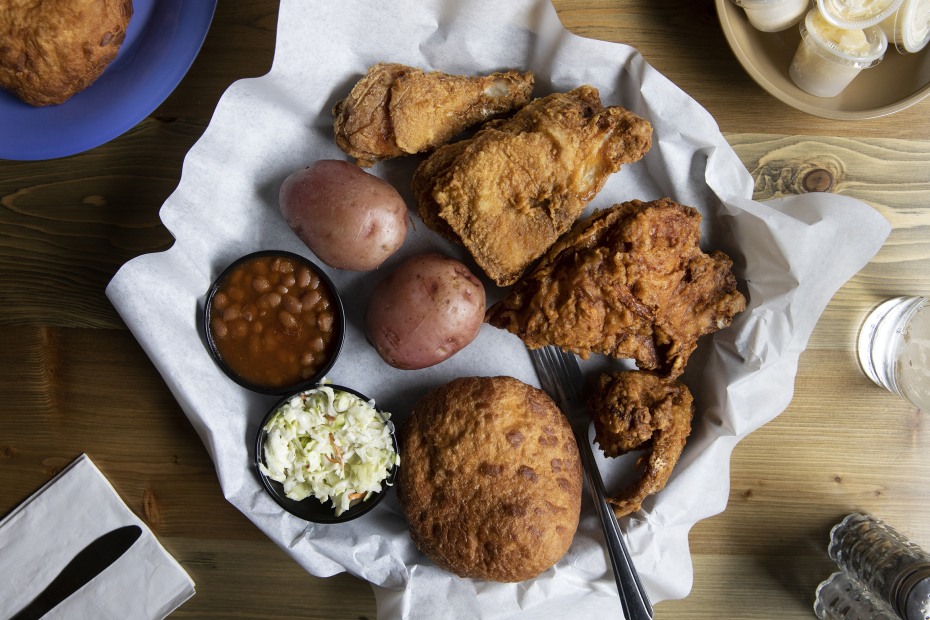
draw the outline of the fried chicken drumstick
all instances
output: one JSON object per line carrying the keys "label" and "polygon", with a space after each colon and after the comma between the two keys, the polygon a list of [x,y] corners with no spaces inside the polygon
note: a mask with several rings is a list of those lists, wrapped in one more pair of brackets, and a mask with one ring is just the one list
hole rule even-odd
{"label": "fried chicken drumstick", "polygon": [[532,272],[523,277],[503,299],[487,310],[485,321],[519,336],[531,349],[551,344],[586,358],[593,352],[619,358],[635,358],[638,367],[673,378],[681,374],[700,337],[729,325],[733,316],[745,308],[745,298],[737,291],[730,258],[721,252],[703,253],[699,246],[701,216],[696,210],[666,198],[652,202],[630,201],[596,213],[555,244]]}
{"label": "fried chicken drumstick", "polygon": [[608,457],[616,457],[633,451],[644,450],[649,452],[638,459],[640,478],[609,499],[618,518],[639,510],[644,499],[664,488],[681,454],[690,431],[694,408],[692,395],[686,386],[674,380],[666,379],[646,371],[623,371],[601,375],[588,401],[595,429],[595,440]]}
{"label": "fried chicken drumstick", "polygon": [[426,73],[416,68],[394,63],[379,63],[371,67],[344,99],[336,104],[333,109],[336,144],[365,168],[385,159],[427,151],[445,143],[468,127],[523,106],[530,98],[534,82],[533,74],[513,71],[473,77],[435,72]]}
{"label": "fried chicken drumstick", "polygon": [[474,137],[436,149],[415,171],[412,188],[418,202],[419,213],[427,226],[453,241],[464,244],[484,272],[500,286],[512,285],[528,266],[569,229],[611,175],[624,164],[640,160],[651,146],[652,127],[649,122],[622,107],[602,107],[597,88],[584,85],[566,93],[557,93],[531,101],[510,118],[486,123]]}

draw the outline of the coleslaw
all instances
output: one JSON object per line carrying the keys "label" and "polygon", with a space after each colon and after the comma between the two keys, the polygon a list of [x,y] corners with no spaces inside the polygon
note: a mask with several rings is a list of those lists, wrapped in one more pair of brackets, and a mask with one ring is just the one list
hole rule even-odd
{"label": "coleslaw", "polygon": [[366,401],[355,394],[325,385],[299,393],[281,405],[264,427],[266,435],[263,446],[264,462],[258,465],[263,474],[282,484],[287,497],[299,501],[312,495],[322,502],[331,501],[337,517],[355,504],[366,500],[383,489],[383,484],[400,460],[394,444],[389,413],[377,411],[372,400]]}

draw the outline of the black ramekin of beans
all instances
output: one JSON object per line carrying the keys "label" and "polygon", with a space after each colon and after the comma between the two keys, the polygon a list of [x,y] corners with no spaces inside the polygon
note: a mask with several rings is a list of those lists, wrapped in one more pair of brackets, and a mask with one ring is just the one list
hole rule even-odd
{"label": "black ramekin of beans", "polygon": [[284,251],[260,251],[241,257],[226,268],[211,285],[204,304],[203,323],[207,345],[216,363],[234,381],[251,390],[266,394],[284,394],[315,385],[332,367],[341,349],[345,333],[344,309],[337,290],[332,282],[318,266],[302,256]]}

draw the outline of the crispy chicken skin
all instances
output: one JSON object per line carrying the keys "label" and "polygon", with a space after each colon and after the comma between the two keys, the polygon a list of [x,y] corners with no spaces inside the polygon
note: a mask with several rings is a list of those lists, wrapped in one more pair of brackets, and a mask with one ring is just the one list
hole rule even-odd
{"label": "crispy chicken skin", "polygon": [[473,77],[435,72],[426,73],[419,69],[396,63],[380,63],[372,66],[345,98],[333,107],[335,142],[363,168],[385,159],[427,151],[444,144],[468,127],[521,107],[529,101],[534,82],[533,74],[513,71]]}
{"label": "crispy chicken skin", "polygon": [[595,429],[595,440],[608,457],[616,457],[633,451],[644,450],[648,451],[637,461],[642,473],[639,479],[609,499],[618,518],[639,510],[643,499],[663,489],[679,459],[690,431],[694,408],[692,395],[686,386],[677,381],[663,378],[651,372],[639,371],[623,371],[600,375],[588,402]]}
{"label": "crispy chicken skin", "polygon": [[464,244],[480,267],[498,286],[509,286],[571,226],[610,176],[624,164],[640,160],[651,146],[652,128],[649,122],[621,107],[602,107],[597,88],[585,85],[566,93],[557,93],[531,101],[511,118],[487,123],[474,137],[439,148],[419,166],[414,175],[413,188],[421,218],[431,228],[451,240]]}
{"label": "crispy chicken skin", "polygon": [[729,325],[733,316],[745,308],[745,298],[737,291],[730,258],[721,252],[703,253],[699,246],[701,216],[696,210],[666,198],[651,202],[632,201],[595,213],[553,246],[532,272],[523,277],[503,299],[487,310],[485,321],[519,336],[531,349],[552,344],[586,358],[592,353],[635,359],[638,367],[674,378],[681,374],[700,337]]}
{"label": "crispy chicken skin", "polygon": [[60,104],[92,84],[115,58],[123,41],[133,10],[131,0],[13,0],[1,3],[0,11],[0,87],[5,88],[30,105],[41,106]]}

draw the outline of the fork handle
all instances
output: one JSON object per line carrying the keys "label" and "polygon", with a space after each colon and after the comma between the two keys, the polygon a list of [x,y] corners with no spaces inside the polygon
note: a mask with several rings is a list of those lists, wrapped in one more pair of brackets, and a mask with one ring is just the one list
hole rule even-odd
{"label": "fork handle", "polygon": [[607,501],[604,486],[588,438],[580,433],[576,433],[576,438],[584,464],[584,469],[591,495],[604,530],[607,549],[620,595],[624,615],[627,620],[653,620],[654,614],[648,595],[643,587],[633,566],[632,559],[622,537],[619,524],[610,505]]}

